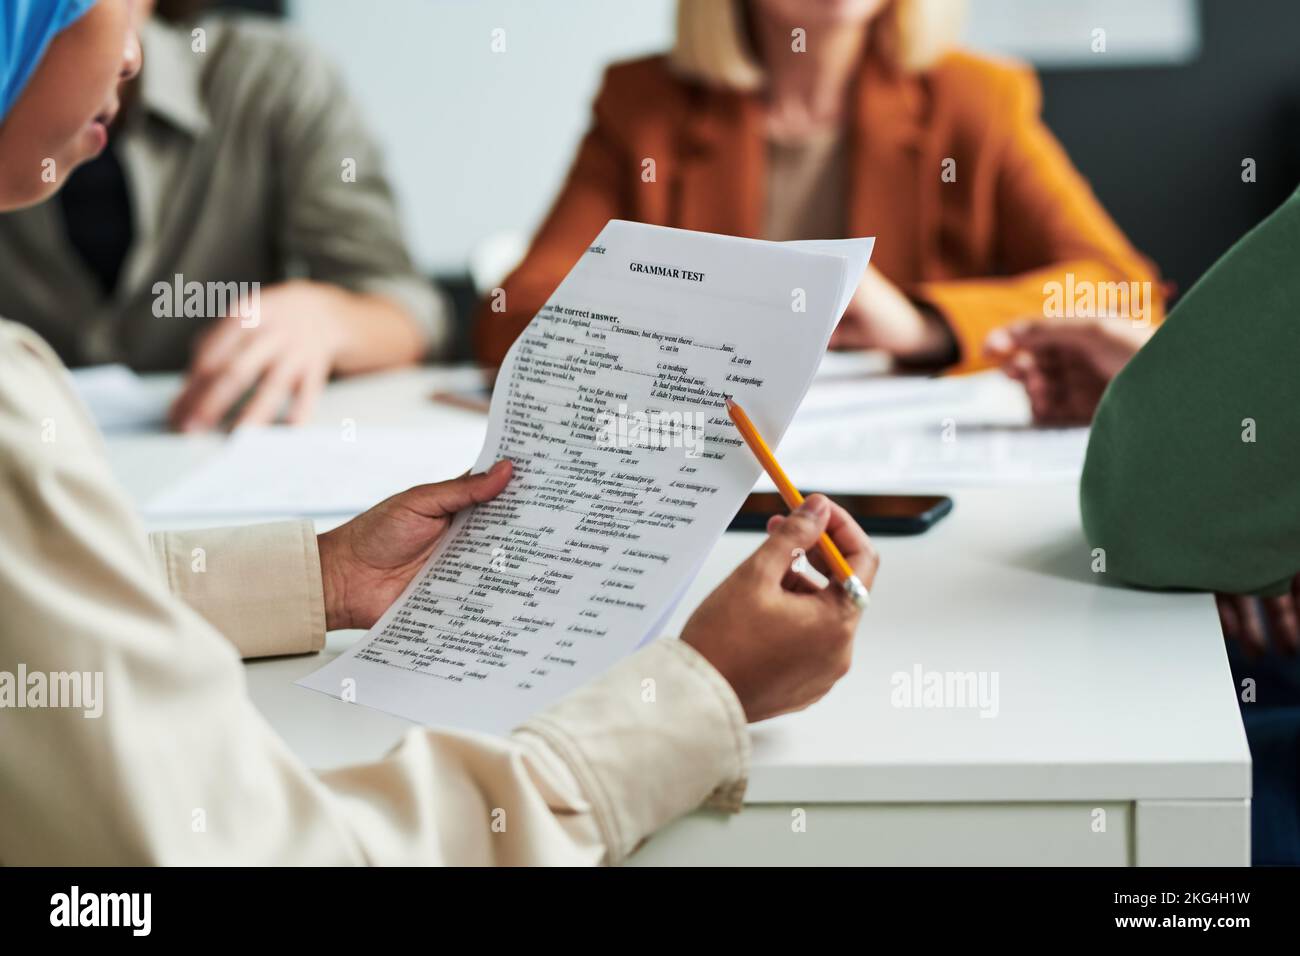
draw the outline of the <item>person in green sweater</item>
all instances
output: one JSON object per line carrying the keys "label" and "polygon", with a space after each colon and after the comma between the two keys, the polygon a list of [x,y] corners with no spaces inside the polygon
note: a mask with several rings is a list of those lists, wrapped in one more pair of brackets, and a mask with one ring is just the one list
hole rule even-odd
{"label": "person in green sweater", "polygon": [[1125,319],[1082,319],[1017,324],[992,333],[986,348],[1025,388],[1037,421],[1048,424],[1093,423],[1079,494],[1082,522],[1090,547],[1104,549],[1108,573],[1134,586],[1214,591],[1237,680],[1255,678],[1258,703],[1241,707],[1255,763],[1254,852],[1256,863],[1300,863],[1300,667],[1294,657],[1300,647],[1300,343],[1300,189],[1210,267],[1157,329],[1139,328]]}
{"label": "person in green sweater", "polygon": [[1124,319],[1080,319],[1010,326],[990,335],[988,348],[1008,373],[1024,383],[1038,422],[1053,424],[1093,421],[1081,486],[1082,522],[1091,547],[1105,549],[1107,572],[1128,583],[1151,588],[1184,588],[1217,592],[1225,630],[1253,652],[1266,649],[1268,633],[1292,654],[1300,643],[1300,391],[1300,190],[1238,242],[1194,285],[1158,329],[1136,327]]}

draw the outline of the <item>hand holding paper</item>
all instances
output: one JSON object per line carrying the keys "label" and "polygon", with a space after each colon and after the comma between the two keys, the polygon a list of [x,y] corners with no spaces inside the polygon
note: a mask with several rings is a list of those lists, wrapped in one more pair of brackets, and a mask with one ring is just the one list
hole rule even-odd
{"label": "hand holding paper", "polygon": [[391,497],[335,529],[318,536],[318,542],[327,630],[371,627],[402,592],[427,559],[459,511],[498,496],[510,480],[513,471],[509,461],[499,461],[485,473],[466,475],[440,483],[419,485]]}

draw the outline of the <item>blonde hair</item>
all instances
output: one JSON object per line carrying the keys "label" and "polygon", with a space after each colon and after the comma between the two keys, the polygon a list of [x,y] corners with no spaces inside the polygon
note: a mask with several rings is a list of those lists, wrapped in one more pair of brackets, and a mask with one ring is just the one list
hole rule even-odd
{"label": "blonde hair", "polygon": [[[751,91],[765,84],[765,71],[748,38],[743,4],[748,0],[678,0],[676,41],[669,60],[678,74],[711,85]],[[871,22],[870,52],[895,69],[902,71],[921,71],[936,62],[952,45],[960,30],[965,4],[964,0],[888,0]]]}

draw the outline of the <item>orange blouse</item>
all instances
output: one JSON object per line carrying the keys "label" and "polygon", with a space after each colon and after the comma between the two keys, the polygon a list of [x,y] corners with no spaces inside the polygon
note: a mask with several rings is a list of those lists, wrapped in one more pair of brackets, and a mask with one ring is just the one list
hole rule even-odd
{"label": "orange blouse", "polygon": [[[1127,241],[1039,117],[1040,92],[1030,68],[956,52],[925,72],[899,75],[868,59],[855,85],[846,204],[849,236],[877,236],[873,265],[910,296],[939,310],[955,333],[960,352],[956,371],[983,368],[982,343],[988,331],[1011,320],[1045,316],[1049,282],[1077,290],[1090,283],[1148,282],[1152,321],[1162,318],[1163,304],[1154,268]],[[617,64],[608,69],[594,108],[594,118],[563,188],[524,260],[476,315],[475,340],[479,359],[498,366],[509,347],[609,219],[617,218],[761,239],[765,206],[767,149],[762,102],[757,95],[705,87],[676,76],[663,56]],[[643,177],[647,158],[654,160],[654,178]]]}

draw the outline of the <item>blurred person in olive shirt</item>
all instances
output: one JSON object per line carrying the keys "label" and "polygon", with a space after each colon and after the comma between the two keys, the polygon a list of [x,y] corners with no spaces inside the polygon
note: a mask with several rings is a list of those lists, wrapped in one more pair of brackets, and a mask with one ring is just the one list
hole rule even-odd
{"label": "blurred person in olive shirt", "polygon": [[[123,362],[138,371],[187,370],[186,385],[172,409],[172,425],[185,430],[215,427],[235,409],[238,423],[307,420],[329,375],[365,372],[414,362],[443,348],[449,332],[448,309],[439,293],[416,271],[406,250],[381,155],[332,66],[275,20],[243,15],[197,16],[204,2],[163,0],[141,32],[145,68],[121,90],[124,108],[100,157],[70,176],[58,201],[0,217],[0,314],[34,328],[70,367]],[[202,316],[175,291],[194,289],[257,282],[256,316],[221,307],[222,297],[205,296]]]}

